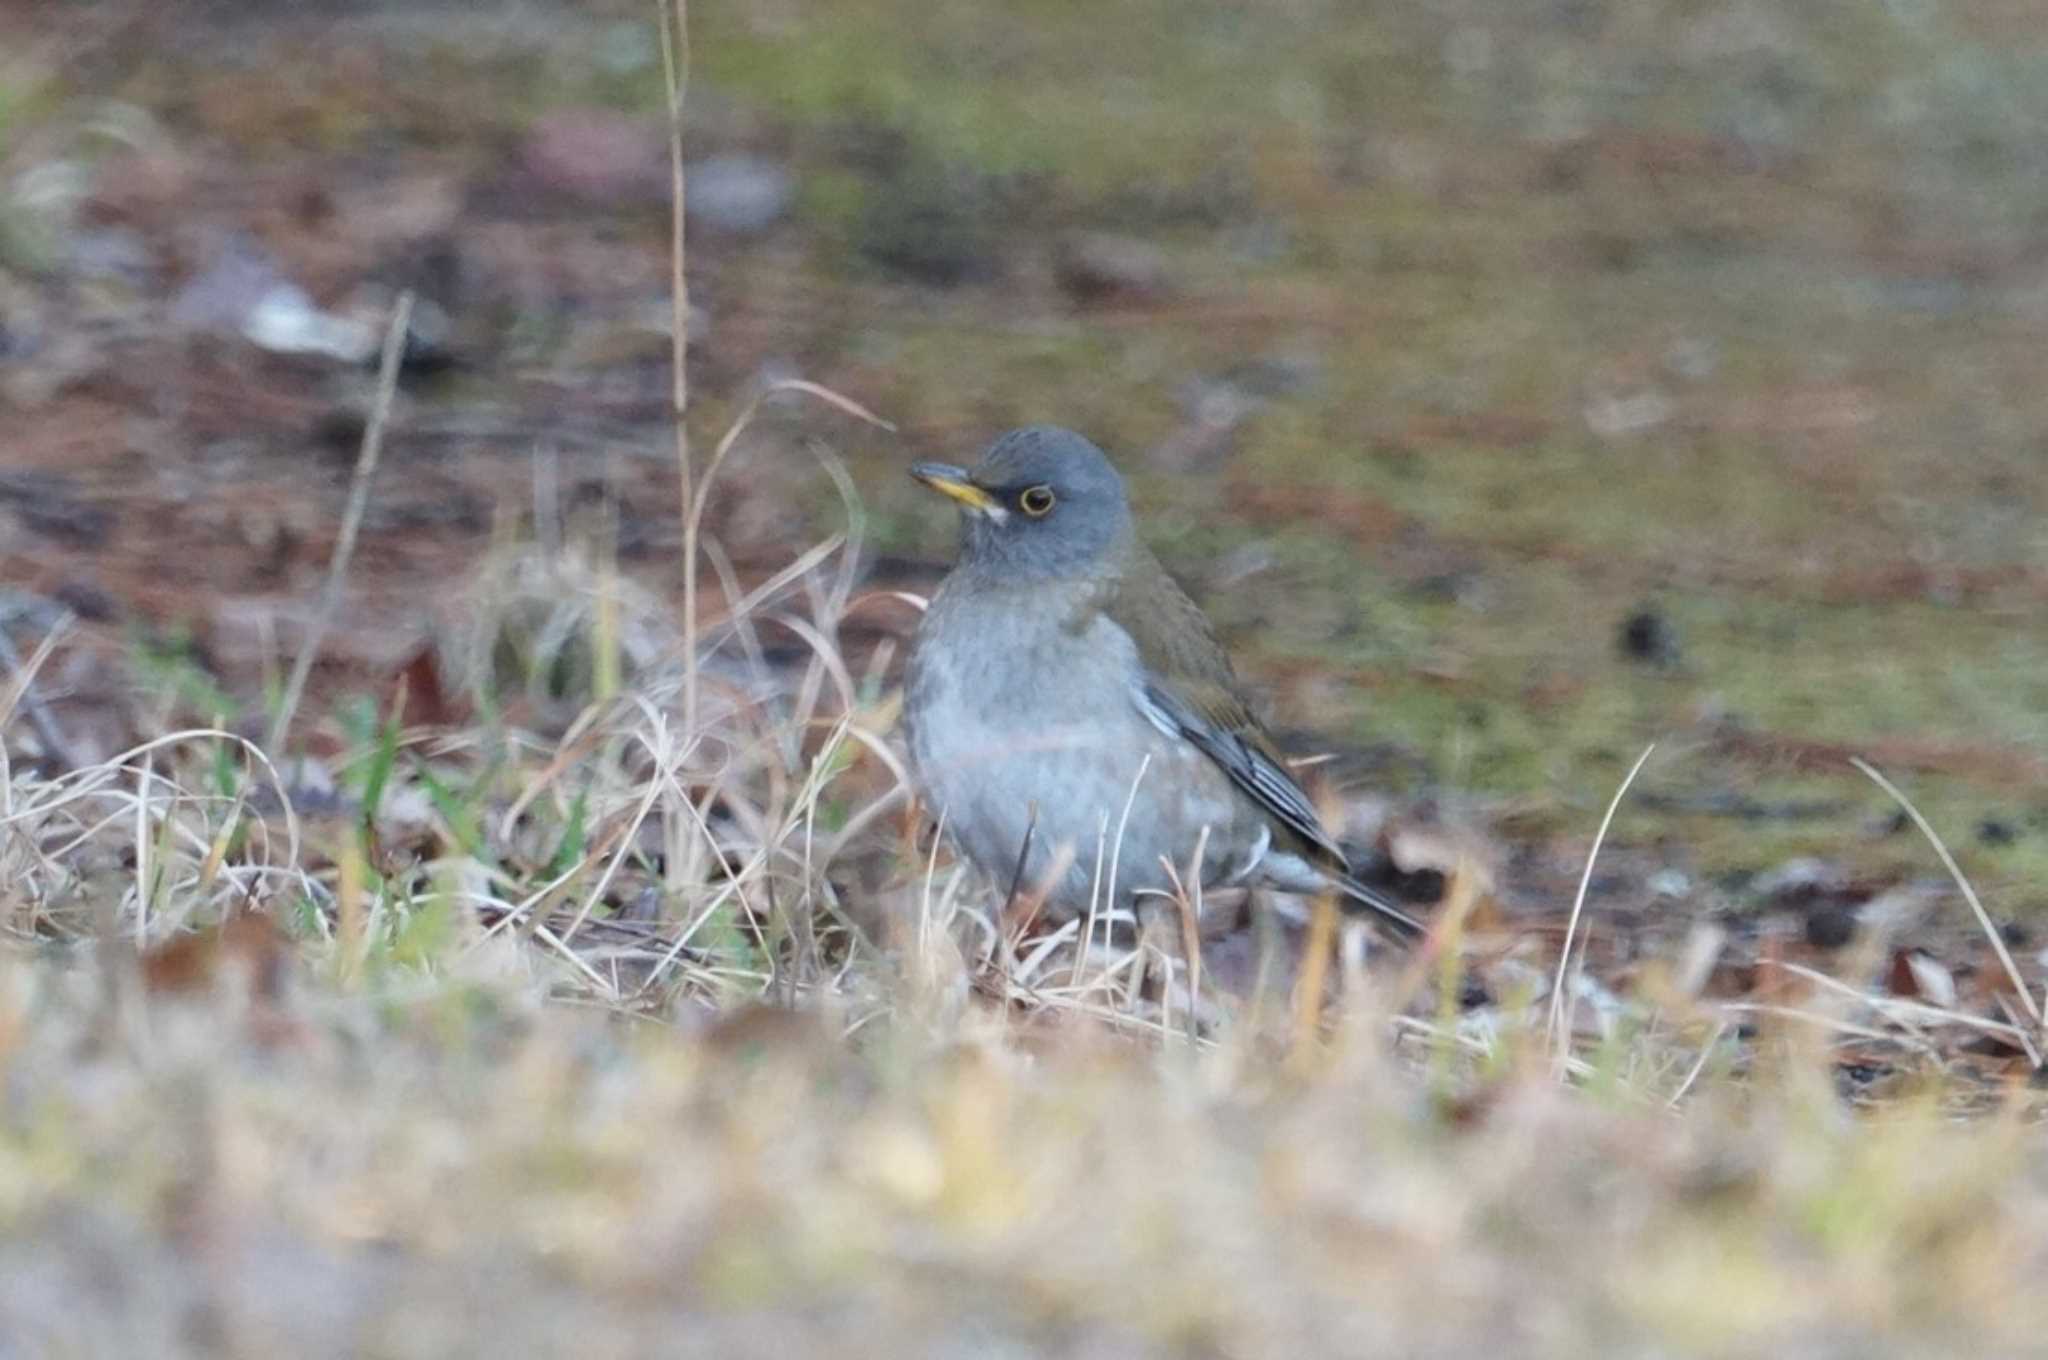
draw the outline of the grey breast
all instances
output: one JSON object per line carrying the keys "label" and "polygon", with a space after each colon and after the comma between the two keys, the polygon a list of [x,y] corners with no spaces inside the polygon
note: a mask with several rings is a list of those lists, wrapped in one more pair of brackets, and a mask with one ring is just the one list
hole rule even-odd
{"label": "grey breast", "polygon": [[928,803],[963,853],[1007,888],[1031,829],[1022,883],[1028,890],[1047,890],[1054,911],[1081,911],[1114,871],[1116,901],[1166,883],[1162,854],[1184,872],[1205,825],[1210,829],[1202,879],[1213,882],[1245,857],[1257,832],[1221,770],[1191,744],[1154,724],[1141,709],[1141,669],[1133,640],[1106,616],[1085,613],[1079,587],[1042,585],[942,591],[935,597],[915,639],[906,680],[905,716],[912,770]]}

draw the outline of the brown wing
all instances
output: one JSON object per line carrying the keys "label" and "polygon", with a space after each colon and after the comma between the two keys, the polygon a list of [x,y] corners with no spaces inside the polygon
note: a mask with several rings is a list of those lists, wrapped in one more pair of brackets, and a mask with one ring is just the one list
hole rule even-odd
{"label": "brown wing", "polygon": [[1146,699],[1158,711],[1147,715],[1157,722],[1164,718],[1225,769],[1232,779],[1303,843],[1341,866],[1342,852],[1323,827],[1312,802],[1282,762],[1205,615],[1149,553],[1139,548],[1103,604],[1106,613],[1133,638],[1146,673]]}
{"label": "brown wing", "polygon": [[1185,738],[1217,763],[1330,877],[1335,888],[1395,924],[1419,935],[1420,924],[1350,876],[1342,848],[1324,827],[1312,800],[1287,768],[1251,704],[1207,617],[1146,550],[1139,548],[1102,600],[1103,611],[1133,638],[1146,675],[1142,704],[1150,721]]}

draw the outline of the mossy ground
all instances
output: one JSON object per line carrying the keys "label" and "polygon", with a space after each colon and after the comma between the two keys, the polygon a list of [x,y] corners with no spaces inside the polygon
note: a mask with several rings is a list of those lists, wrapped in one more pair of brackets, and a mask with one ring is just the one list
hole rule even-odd
{"label": "mossy ground", "polygon": [[[1336,676],[1303,718],[1351,740],[1400,742],[1424,756],[1432,781],[1484,797],[1595,807],[1645,740],[1679,738],[1653,782],[1739,789],[1764,803],[1825,790],[1854,811],[1792,827],[1633,813],[1624,836],[1682,839],[1706,866],[1735,868],[1789,852],[1858,856],[1857,825],[1883,803],[1848,769],[1788,775],[1769,761],[1685,748],[1685,736],[1713,722],[1857,749],[1911,736],[1932,750],[1912,787],[1957,837],[1986,820],[2039,824],[2048,706],[2039,386],[2031,372],[2045,274],[2023,242],[2048,213],[2039,180],[2042,42],[1994,6],[1762,13],[1733,6],[1435,7],[1352,15],[1324,5],[906,6],[880,0],[799,22],[702,6],[700,78],[769,111],[792,145],[823,155],[850,120],[891,129],[908,163],[1032,181],[1032,203],[994,233],[1004,277],[919,306],[860,308],[859,368],[887,370],[885,407],[928,443],[959,451],[1004,422],[1056,418],[1090,431],[1134,468],[1156,542],[1192,579],[1255,674]],[[1075,308],[1038,277],[1046,238],[1075,223],[1130,229],[1140,202],[1163,211],[1137,228],[1169,258],[1181,292],[1154,309],[1106,316]],[[1222,472],[1150,474],[1143,456],[1180,422],[1179,386],[1280,352],[1313,356],[1314,377],[1247,421]],[[1982,871],[2026,901],[2048,859],[2048,841],[2031,831],[1978,853]],[[1681,655],[1660,673],[1617,657],[1621,620],[1648,606],[1668,618]],[[1218,544],[1268,547],[1270,568],[1220,586],[1203,581]],[[948,530],[909,511],[883,521],[909,548],[938,555]],[[1640,400],[1640,428],[1603,426],[1602,406]],[[891,510],[908,496],[871,457],[875,498]],[[841,288],[887,298],[854,259]],[[857,174],[839,182],[847,198],[893,191]],[[2031,768],[1976,755],[2032,752]],[[1456,572],[1455,599],[1429,587]]]}

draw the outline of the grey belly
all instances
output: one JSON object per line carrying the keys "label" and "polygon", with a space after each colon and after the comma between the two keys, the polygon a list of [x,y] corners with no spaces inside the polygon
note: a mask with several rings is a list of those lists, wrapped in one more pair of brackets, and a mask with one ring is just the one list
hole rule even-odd
{"label": "grey belly", "polygon": [[1088,715],[1082,721],[1005,723],[1002,733],[993,732],[972,703],[942,703],[927,713],[912,734],[911,758],[927,799],[960,850],[1006,890],[1015,876],[1024,845],[1022,890],[1047,893],[1048,906],[1060,913],[1084,911],[1096,892],[1104,904],[1127,904],[1137,892],[1169,885],[1161,855],[1184,877],[1205,825],[1210,829],[1200,876],[1211,884],[1243,862],[1252,840],[1238,825],[1239,804],[1224,773],[1189,743],[1167,736],[1131,709]]}

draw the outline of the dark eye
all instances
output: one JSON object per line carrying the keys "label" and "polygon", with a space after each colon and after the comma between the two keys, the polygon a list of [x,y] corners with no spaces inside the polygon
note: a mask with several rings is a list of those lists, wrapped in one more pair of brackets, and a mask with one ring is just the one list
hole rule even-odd
{"label": "dark eye", "polygon": [[1028,515],[1034,518],[1042,517],[1049,513],[1054,506],[1056,498],[1052,489],[1044,484],[1026,489],[1019,497],[1018,502],[1021,509]]}

